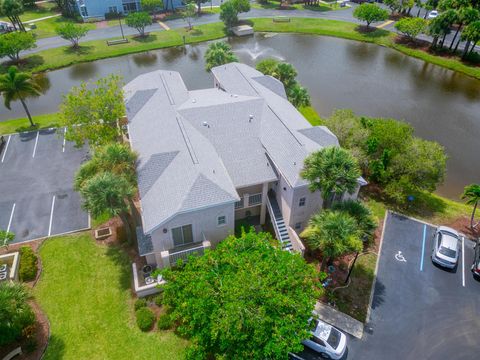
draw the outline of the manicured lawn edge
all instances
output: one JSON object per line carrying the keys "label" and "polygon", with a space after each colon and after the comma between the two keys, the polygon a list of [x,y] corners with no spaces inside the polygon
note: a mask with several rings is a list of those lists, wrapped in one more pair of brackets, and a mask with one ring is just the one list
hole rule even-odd
{"label": "manicured lawn edge", "polygon": [[[78,63],[92,61],[152,50],[182,45],[184,35],[186,44],[191,44],[223,38],[227,35],[223,24],[219,22],[201,25],[195,25],[193,30],[189,32],[182,28],[173,29],[169,31],[153,32],[145,39],[139,39],[129,35],[130,43],[108,47],[105,40],[100,40],[81,43],[81,49],[76,52],[67,47],[45,50],[28,56],[31,65],[27,70],[38,72],[57,69]],[[293,18],[287,23],[274,23],[272,18],[254,18],[245,21],[251,23],[257,32],[299,33],[304,34],[329,36],[364,42],[372,43],[399,51],[405,54],[448,69],[459,72],[480,80],[480,67],[469,66],[456,59],[450,59],[434,55],[418,49],[413,49],[403,45],[395,43],[396,34],[386,30],[380,29],[367,33],[357,32],[358,24],[335,20],[307,18]],[[0,70],[5,71],[5,66]]]}
{"label": "manicured lawn edge", "polygon": [[48,128],[58,127],[59,125],[57,119],[58,115],[56,112],[51,114],[45,114],[33,116],[33,120],[37,127],[31,127],[27,118],[21,118],[8,120],[4,121],[0,121],[0,135],[7,135],[15,133],[27,131],[31,131]]}

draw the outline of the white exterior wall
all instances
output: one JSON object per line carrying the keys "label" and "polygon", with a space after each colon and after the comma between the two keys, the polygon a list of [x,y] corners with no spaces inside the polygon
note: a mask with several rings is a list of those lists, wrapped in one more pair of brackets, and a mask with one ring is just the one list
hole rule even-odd
{"label": "white exterior wall", "polygon": [[[154,252],[158,254],[162,251],[168,250],[171,251],[174,247],[171,229],[181,226],[192,224],[192,230],[194,243],[200,243],[204,240],[202,233],[205,234],[206,239],[211,242],[213,247],[219,242],[224,239],[229,235],[234,233],[234,203],[222,205],[203,209],[191,212],[180,214],[176,216],[163,225],[152,234],[152,243],[154,248]],[[216,225],[218,216],[226,216],[226,224],[221,226]],[[168,230],[164,234],[164,229]],[[157,264],[159,257],[157,255]]]}
{"label": "white exterior wall", "polygon": [[[312,215],[319,211],[322,207],[323,201],[320,191],[311,192],[306,185],[294,189],[293,193],[291,209],[291,216],[288,223],[295,231],[300,232],[305,228],[308,222]],[[304,206],[299,207],[299,200],[304,196],[306,200]],[[299,222],[303,223],[300,229],[295,229],[295,225]]]}
{"label": "white exterior wall", "polygon": [[291,208],[293,193],[293,189],[280,174],[280,180],[278,181],[278,185],[274,189],[276,193],[276,199],[280,207],[285,223],[289,224],[290,217],[291,213]]}

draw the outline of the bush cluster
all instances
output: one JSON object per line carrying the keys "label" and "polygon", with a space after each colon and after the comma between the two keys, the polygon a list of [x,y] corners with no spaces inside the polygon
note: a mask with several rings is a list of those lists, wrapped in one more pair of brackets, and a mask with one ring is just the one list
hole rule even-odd
{"label": "bush cluster", "polygon": [[145,298],[140,298],[135,301],[134,306],[135,311],[139,310],[139,309],[147,306],[147,302]]}
{"label": "bush cluster", "polygon": [[19,275],[21,281],[31,281],[35,279],[37,274],[37,262],[38,260],[36,255],[33,251],[30,246],[22,246],[20,249],[20,260]]}
{"label": "bush cluster", "polygon": [[137,324],[141,331],[147,331],[151,330],[154,324],[155,320],[155,316],[153,312],[149,308],[145,307],[142,307],[137,310],[136,311],[136,320]]}
{"label": "bush cluster", "polygon": [[162,330],[166,330],[171,329],[173,325],[173,321],[170,315],[171,314],[165,313],[167,314],[163,314],[159,317],[157,325],[158,329]]}

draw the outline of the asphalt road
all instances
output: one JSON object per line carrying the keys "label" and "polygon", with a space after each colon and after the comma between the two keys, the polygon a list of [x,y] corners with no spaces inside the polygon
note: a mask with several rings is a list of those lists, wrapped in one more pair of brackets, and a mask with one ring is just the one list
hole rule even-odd
{"label": "asphalt road", "polygon": [[85,160],[88,152],[87,148],[77,149],[69,142],[64,142],[63,129],[58,134],[56,129],[27,132],[6,136],[6,145],[0,156],[0,228],[15,233],[15,242],[22,242],[35,239],[84,229],[89,227],[89,220],[88,215],[81,207],[81,200],[78,194],[72,189],[74,174],[81,162]]}
{"label": "asphalt road", "polygon": [[470,269],[473,259],[473,242],[466,238],[461,245],[462,251],[457,269],[450,272],[433,265],[430,258],[433,241],[434,227],[396,215],[389,214],[384,235],[373,299],[370,320],[366,327],[366,331],[363,340],[349,339],[349,359],[387,359],[391,360],[430,359],[447,359],[466,360],[477,359],[480,351],[479,333],[480,329],[480,283],[473,278]]}

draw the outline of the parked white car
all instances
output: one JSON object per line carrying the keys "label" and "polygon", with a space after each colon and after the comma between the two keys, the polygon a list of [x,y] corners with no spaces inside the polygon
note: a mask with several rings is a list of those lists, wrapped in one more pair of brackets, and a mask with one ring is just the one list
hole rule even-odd
{"label": "parked white car", "polygon": [[446,268],[453,269],[457,265],[459,254],[459,245],[460,237],[457,231],[451,228],[443,226],[437,227],[434,237],[434,241],[431,258],[433,262],[441,266]]}
{"label": "parked white car", "polygon": [[312,325],[311,338],[303,341],[302,343],[306,346],[315,351],[318,352],[321,357],[327,359],[341,359],[345,353],[347,347],[346,344],[346,335],[341,332],[334,327],[320,320],[312,319],[311,322]]}
{"label": "parked white car", "polygon": [[12,24],[8,22],[0,21],[0,34],[3,33],[9,32],[14,30],[14,28]]}
{"label": "parked white car", "polygon": [[430,11],[427,17],[427,19],[433,19],[437,17],[438,17],[439,14],[437,10],[433,10],[431,11]]}

